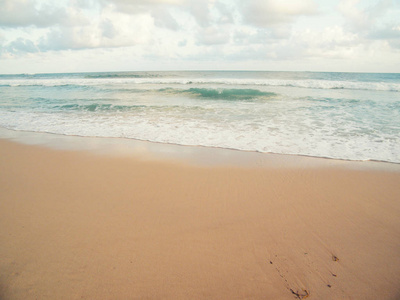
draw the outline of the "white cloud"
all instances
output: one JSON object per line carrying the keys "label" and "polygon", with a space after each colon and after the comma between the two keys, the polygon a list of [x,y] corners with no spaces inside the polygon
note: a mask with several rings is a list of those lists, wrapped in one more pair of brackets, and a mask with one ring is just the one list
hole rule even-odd
{"label": "white cloud", "polygon": [[147,14],[152,16],[154,20],[155,25],[159,27],[167,28],[173,30],[178,30],[179,26],[172,13],[171,15],[171,10],[177,9],[183,5],[188,1],[186,0],[138,0],[134,1],[124,0],[102,0],[103,6],[109,9],[113,10],[118,13],[132,15]]}
{"label": "white cloud", "polygon": [[177,22],[173,16],[172,16],[168,10],[160,9],[154,9],[151,14],[154,19],[154,22],[156,26],[163,28],[167,28],[173,30],[178,30],[179,26]]}
{"label": "white cloud", "polygon": [[142,44],[147,44],[151,40],[153,27],[153,19],[147,15],[136,15],[133,19],[128,16],[118,16],[118,19],[112,14],[106,14],[104,17],[93,20],[85,26],[65,27],[57,27],[53,29],[44,37],[40,41],[39,47],[42,51],[71,49],[102,48],[124,47]]}
{"label": "white cloud", "polygon": [[370,30],[375,27],[382,17],[387,13],[394,7],[394,1],[390,0],[382,0],[378,1],[373,5],[365,6],[365,4],[359,0],[341,0],[338,6],[339,11],[342,13],[346,21],[346,25],[350,27],[350,29],[356,32],[364,32]]}
{"label": "white cloud", "polygon": [[234,13],[235,13],[234,8],[227,3],[221,2],[223,1],[217,1],[219,2],[214,2],[214,7],[216,12],[217,11],[218,12],[216,17],[215,18],[218,24],[231,24],[235,22]]}
{"label": "white cloud", "polygon": [[63,9],[51,3],[44,2],[39,5],[39,2],[35,0],[2,0],[0,12],[0,27],[19,27],[30,26],[45,27],[57,24],[66,17]]}
{"label": "white cloud", "polygon": [[132,14],[151,14],[155,19],[156,26],[164,27],[175,30],[178,29],[178,20],[174,18],[172,11],[178,11],[190,15],[197,24],[202,27],[207,27],[212,25],[215,23],[229,23],[233,22],[232,12],[229,5],[225,3],[227,0],[139,0],[135,1],[123,0],[103,0],[103,2],[121,13]]}
{"label": "white cloud", "polygon": [[[134,0],[136,1],[128,0],[101,0],[103,3],[111,5],[121,12],[130,14],[143,13],[144,11],[148,11],[155,7],[163,7],[161,6],[167,7],[183,5],[188,0]],[[200,0],[198,1],[204,1]]]}
{"label": "white cloud", "polygon": [[358,47],[362,46],[362,40],[356,35],[352,33],[344,31],[342,27],[335,25],[337,26],[328,27],[318,31],[313,31],[309,30],[297,33],[298,41],[301,42],[301,48],[304,54],[309,57],[317,57],[339,59],[345,59],[350,57]]}
{"label": "white cloud", "polygon": [[259,29],[252,27],[240,27],[242,28],[237,28],[234,32],[233,39],[235,44],[238,45],[247,45],[262,44],[266,43],[268,39],[268,35],[264,29]]}
{"label": "white cloud", "polygon": [[22,38],[18,38],[12,42],[7,46],[7,50],[8,52],[17,53],[21,52],[25,53],[34,53],[39,51],[39,50],[35,44],[30,40]]}
{"label": "white cloud", "polygon": [[344,27],[353,33],[364,39],[365,46],[374,44],[374,40],[381,40],[382,46],[391,46],[395,49],[398,48],[398,41],[400,38],[400,21],[399,17],[400,13],[400,1],[384,0],[375,1],[373,4],[367,5],[359,0],[342,0],[338,6],[339,11],[341,12],[345,19]]}
{"label": "white cloud", "polygon": [[370,32],[369,37],[373,39],[381,39],[391,40],[396,39],[400,40],[400,25],[389,25],[385,28],[381,28],[373,30]]}
{"label": "white cloud", "polygon": [[105,19],[101,21],[100,25],[101,31],[102,36],[106,38],[112,39],[116,37],[117,33],[112,21],[110,19],[106,18]]}
{"label": "white cloud", "polygon": [[366,12],[363,11],[357,6],[360,1],[358,0],[341,0],[338,6],[340,12],[342,13],[346,20],[346,23],[350,26],[355,30],[364,30],[368,29],[371,25],[370,22],[369,17]]}
{"label": "white cloud", "polygon": [[209,26],[211,23],[211,19],[210,10],[212,3],[212,1],[206,0],[189,0],[185,3],[185,7],[188,12],[193,16],[196,21],[200,26],[205,27]]}
{"label": "white cloud", "polygon": [[[216,68],[220,66],[236,66],[241,68],[279,66],[312,68],[307,62],[326,61],[325,65],[336,67],[340,60],[346,68],[351,60],[354,66],[361,56],[390,65],[389,60],[399,55],[400,41],[400,2],[385,0],[372,0],[367,3],[355,0],[340,1],[339,5],[333,0],[316,1],[310,0],[152,0],[64,0],[57,1],[43,0],[0,0],[5,9],[0,11],[0,57],[8,62],[2,66],[21,63],[24,58],[36,61],[50,56],[55,63],[57,55],[66,61],[76,60],[85,65],[84,58],[88,59],[87,68],[98,70],[92,60],[108,60],[101,66],[120,66],[116,69],[136,69],[143,64],[156,69],[157,65],[186,67]],[[75,66],[80,69],[82,65],[70,64],[68,68]],[[63,69],[67,65],[59,63]]]}
{"label": "white cloud", "polygon": [[198,40],[199,44],[204,45],[219,45],[228,43],[230,40],[230,33],[228,28],[227,28],[211,26],[200,30],[198,34]]}
{"label": "white cloud", "polygon": [[279,0],[281,1],[267,0],[262,1],[256,0],[249,0],[247,1],[242,1],[240,4],[243,10],[243,18],[247,23],[262,27],[267,27],[272,25],[293,22],[296,17],[308,15],[312,15],[317,13],[317,4],[312,0]]}

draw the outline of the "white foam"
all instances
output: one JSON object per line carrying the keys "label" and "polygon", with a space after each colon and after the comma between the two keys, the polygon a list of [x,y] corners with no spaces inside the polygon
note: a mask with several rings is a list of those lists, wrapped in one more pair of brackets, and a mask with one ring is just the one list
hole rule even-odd
{"label": "white foam", "polygon": [[140,85],[144,84],[157,85],[169,85],[212,84],[234,86],[251,86],[294,87],[312,89],[340,89],[361,90],[384,91],[400,91],[400,83],[380,82],[346,81],[316,80],[317,79],[307,80],[259,79],[212,78],[58,78],[52,79],[0,79],[0,86],[64,86],[68,85],[87,86],[125,85]]}
{"label": "white foam", "polygon": [[[340,125],[343,119],[337,120],[322,115],[318,118],[305,117],[306,112],[295,114],[286,113],[275,108],[275,114],[261,113],[265,117],[252,120],[228,117],[224,120],[223,111],[219,111],[221,117],[212,118],[213,113],[212,109],[207,113],[211,116],[205,119],[197,115],[197,111],[178,112],[169,110],[133,115],[126,114],[122,115],[81,113],[77,114],[65,113],[21,112],[0,112],[0,126],[11,129],[53,133],[68,135],[130,138],[158,142],[186,145],[197,145],[253,151],[304,155],[356,160],[379,160],[400,163],[400,138],[395,138],[387,133],[380,133],[379,139],[367,132],[364,134],[351,122]],[[236,109],[229,112],[231,114],[239,113],[242,108],[239,104]]]}

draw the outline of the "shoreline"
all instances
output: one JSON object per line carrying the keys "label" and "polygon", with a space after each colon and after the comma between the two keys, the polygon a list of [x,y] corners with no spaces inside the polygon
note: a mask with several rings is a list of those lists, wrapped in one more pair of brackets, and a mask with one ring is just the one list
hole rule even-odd
{"label": "shoreline", "polygon": [[[387,168],[379,163],[363,163],[268,155],[262,160],[246,153],[181,147],[157,147],[148,143],[135,143],[134,147],[122,147],[107,140],[85,139],[86,149],[82,149],[77,137],[45,137],[41,140],[34,134],[25,136],[25,145],[14,138],[0,139],[0,298],[5,299],[292,299],[397,299],[400,295],[400,257],[400,173],[397,168]],[[206,164],[210,158],[215,163]]]}
{"label": "shoreline", "polygon": [[328,157],[320,157],[297,154],[266,153],[260,152],[225,148],[176,144],[156,142],[126,138],[102,137],[92,137],[69,135],[65,135],[50,133],[13,130],[0,127],[0,139],[10,140],[19,143],[31,145],[36,145],[53,149],[71,151],[82,151],[89,152],[94,154],[129,157],[137,159],[150,160],[161,160],[174,161],[199,166],[233,166],[253,168],[298,168],[333,167],[366,170],[383,170],[395,172],[400,172],[400,163],[395,163],[386,161],[368,160],[356,160],[340,159]]}

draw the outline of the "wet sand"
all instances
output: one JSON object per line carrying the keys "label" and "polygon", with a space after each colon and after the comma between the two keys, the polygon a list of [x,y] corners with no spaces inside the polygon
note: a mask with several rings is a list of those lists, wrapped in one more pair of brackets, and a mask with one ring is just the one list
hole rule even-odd
{"label": "wet sand", "polygon": [[90,151],[57,150],[35,145],[25,145],[4,139],[0,143],[0,299],[306,299],[400,299],[400,171],[354,167],[352,163],[308,167],[298,164],[257,167],[238,165],[196,165],[173,159],[141,159],[137,156],[96,154]]}

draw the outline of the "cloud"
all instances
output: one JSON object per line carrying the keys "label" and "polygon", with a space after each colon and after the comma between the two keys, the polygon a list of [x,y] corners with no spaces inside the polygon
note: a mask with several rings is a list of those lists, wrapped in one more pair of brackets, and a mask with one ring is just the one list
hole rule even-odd
{"label": "cloud", "polygon": [[8,44],[6,48],[8,52],[15,53],[35,53],[39,51],[39,50],[35,44],[30,40],[21,38],[19,38],[17,39],[9,44]]}
{"label": "cloud", "polygon": [[111,39],[115,38],[117,36],[117,32],[114,26],[112,21],[110,19],[106,18],[105,20],[101,21],[100,26],[102,36]]}
{"label": "cloud", "polygon": [[251,27],[241,27],[243,28],[239,28],[235,29],[233,36],[233,40],[235,44],[240,45],[247,45],[262,44],[266,43],[268,39],[268,35],[265,29],[258,29]]}
{"label": "cloud", "polygon": [[312,0],[280,0],[282,1],[266,0],[262,1],[256,0],[247,0],[240,3],[243,12],[242,15],[245,22],[260,27],[267,27],[278,24],[293,22],[296,17],[308,15],[313,15],[317,13],[317,4]]}
{"label": "cloud", "polygon": [[46,3],[39,5],[39,2],[34,0],[2,0],[0,14],[0,27],[24,27],[28,26],[45,27],[60,23],[60,20],[66,19],[66,14],[62,8]]}
{"label": "cloud", "polygon": [[389,25],[385,28],[381,28],[372,30],[369,34],[368,37],[373,39],[386,40],[399,39],[400,41],[400,25]]}
{"label": "cloud", "polygon": [[[110,5],[114,7],[119,11],[125,13],[132,14],[136,14],[140,13],[147,12],[153,8],[162,6],[167,7],[178,6],[184,4],[188,0],[134,0],[136,1],[128,0],[101,0],[102,3],[106,5]],[[203,0],[198,0],[201,1]]]}
{"label": "cloud", "polygon": [[389,41],[389,44],[392,48],[400,50],[400,39],[397,39]]}
{"label": "cloud", "polygon": [[339,58],[343,59],[349,57],[357,49],[364,46],[363,44],[363,40],[355,34],[344,30],[341,26],[335,25],[336,26],[327,27],[317,31],[306,30],[306,31],[296,33],[297,39],[297,45],[293,45],[295,49],[301,49],[304,56],[313,57],[317,57],[339,59]]}
{"label": "cloud", "polygon": [[[213,62],[237,65],[245,61],[258,68],[263,64],[268,67],[273,62],[302,62],[313,59],[344,60],[354,61],[354,57],[370,57],[371,53],[397,54],[400,48],[400,22],[398,18],[400,11],[400,1],[374,0],[372,6],[361,0],[348,0],[338,3],[333,0],[319,2],[312,0],[138,0],[0,0],[2,8],[0,12],[0,54],[2,58],[11,57],[18,59],[53,56],[74,57],[107,54],[102,58],[121,62],[122,68],[130,68],[123,61],[135,61],[134,69],[139,61],[149,63],[155,68],[166,63],[185,62],[203,68],[216,68],[217,64],[205,66],[203,62]],[[116,57],[124,52],[124,58]]]}
{"label": "cloud", "polygon": [[[56,9],[48,8],[47,4],[38,1],[20,0],[11,1],[6,0],[7,8],[10,12],[19,8],[23,9],[20,15],[10,17],[8,24],[13,24],[13,28],[7,30],[14,33],[8,35],[8,38],[3,38],[3,53],[20,54],[38,51],[42,52],[66,50],[77,50],[97,48],[106,48],[123,47],[146,43],[151,35],[149,31],[154,28],[153,19],[149,14],[136,15],[133,19],[131,15],[119,13],[106,6],[99,6],[99,2],[89,1],[71,0],[63,9],[62,19],[57,19],[52,13]],[[41,23],[38,21],[42,12],[44,18],[48,15],[54,16],[54,20],[47,20]],[[167,16],[163,16],[165,22],[170,21]],[[3,28],[6,21],[3,17],[2,22]],[[34,33],[27,37],[27,32]],[[172,22],[167,26],[173,26]],[[24,3],[28,5],[22,7]]]}
{"label": "cloud", "polygon": [[155,20],[156,25],[161,27],[165,26],[170,29],[177,30],[177,26],[176,22],[172,16],[170,10],[178,8],[185,4],[188,0],[138,0],[134,1],[128,0],[101,0],[103,6],[113,10],[119,13],[131,15],[146,14],[152,15]]}
{"label": "cloud", "polygon": [[187,0],[185,4],[185,10],[189,12],[200,26],[205,27],[209,26],[211,23],[211,18],[210,11],[211,1],[207,0]]}
{"label": "cloud", "polygon": [[216,20],[218,24],[233,24],[235,21],[234,13],[235,15],[235,10],[233,6],[223,2],[219,1],[213,3],[215,8],[218,12],[217,20]]}
{"label": "cloud", "polygon": [[366,32],[374,28],[379,21],[393,6],[393,0],[382,0],[378,1],[375,5],[364,7],[362,5],[363,3],[359,0],[341,0],[338,6],[339,10],[345,18],[347,27],[351,30],[355,32]]}
{"label": "cloud", "polygon": [[159,9],[154,9],[150,15],[154,18],[154,22],[156,26],[163,28],[166,28],[177,31],[180,28],[177,22],[174,18],[170,13],[169,11],[164,9],[158,8]]}
{"label": "cloud", "polygon": [[93,34],[93,31],[89,31],[82,28],[57,28],[50,31],[46,36],[41,38],[38,46],[41,51],[60,50],[72,49],[79,50],[77,49],[93,48],[98,45],[98,41],[97,36]]}
{"label": "cloud", "polygon": [[152,36],[151,31],[153,28],[153,21],[151,17],[147,15],[136,16],[133,20],[128,16],[116,16],[113,14],[106,14],[104,17],[95,19],[84,26],[76,26],[72,27],[60,26],[52,28],[46,35],[41,37],[38,42],[38,46],[41,51],[62,50],[74,49],[76,50],[98,48],[110,48],[134,46],[140,44],[147,44],[150,40]]}
{"label": "cloud", "polygon": [[198,34],[198,41],[200,45],[219,45],[228,43],[230,40],[230,34],[228,30],[224,30],[224,28],[211,26],[200,30]]}
{"label": "cloud", "polygon": [[400,22],[398,18],[400,14],[400,1],[384,0],[376,1],[374,5],[365,6],[365,3],[358,0],[343,0],[339,3],[338,8],[345,20],[344,28],[364,39],[364,43],[366,47],[373,45],[374,41],[380,40],[395,49],[398,48],[398,41],[400,38]]}
{"label": "cloud", "polygon": [[224,4],[224,0],[139,0],[135,1],[123,0],[103,0],[103,3],[112,7],[118,12],[132,15],[139,14],[149,14],[154,17],[156,26],[163,27],[174,30],[177,30],[179,26],[177,21],[174,17],[173,11],[188,15],[201,27],[207,27],[215,23],[228,23],[233,21],[232,13],[228,5]]}

